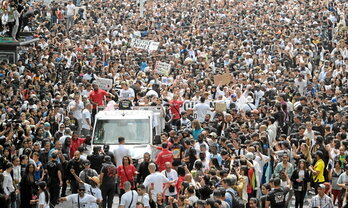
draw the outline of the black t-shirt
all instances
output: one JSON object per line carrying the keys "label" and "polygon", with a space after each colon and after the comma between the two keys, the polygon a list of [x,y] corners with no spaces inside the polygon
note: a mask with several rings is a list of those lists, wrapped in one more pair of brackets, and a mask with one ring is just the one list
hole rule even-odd
{"label": "black t-shirt", "polygon": [[193,165],[196,159],[195,154],[196,156],[196,151],[195,149],[191,147],[191,148],[186,151],[185,153],[185,157],[189,156],[189,162],[188,166],[190,170],[191,169],[193,168]]}
{"label": "black t-shirt", "polygon": [[58,172],[58,171],[62,171],[62,165],[55,160],[51,160],[47,162],[46,169],[47,167],[48,181],[49,185],[53,184],[57,184],[59,183]]}
{"label": "black t-shirt", "polygon": [[84,168],[83,164],[81,159],[77,161],[76,159],[71,159],[68,164],[67,167],[68,175],[67,175],[69,180],[76,180],[74,176],[71,174],[70,169],[74,169],[76,175],[79,175],[80,173]]}
{"label": "black t-shirt", "polygon": [[102,181],[102,185],[111,184],[115,184],[116,182],[115,176],[117,173],[117,169],[115,165],[111,164],[106,164],[102,167],[101,171],[104,175]]}
{"label": "black t-shirt", "polygon": [[279,189],[275,189],[270,192],[267,197],[267,201],[270,201],[270,206],[273,208],[284,208],[286,204],[286,195],[288,192],[289,191],[288,188],[277,188]]}
{"label": "black t-shirt", "polygon": [[119,109],[122,110],[130,110],[132,105],[131,101],[129,100],[121,100],[119,103]]}
{"label": "black t-shirt", "polygon": [[172,151],[174,156],[174,160],[173,164],[176,166],[181,164],[182,155],[182,151],[183,152],[185,151],[184,147],[180,144],[175,144],[175,143],[171,145],[170,150],[171,151]]}
{"label": "black t-shirt", "polygon": [[102,164],[104,160],[104,156],[99,154],[94,154],[87,156],[87,158],[91,163],[91,168],[96,170],[98,174],[99,173],[100,173],[102,166]]}

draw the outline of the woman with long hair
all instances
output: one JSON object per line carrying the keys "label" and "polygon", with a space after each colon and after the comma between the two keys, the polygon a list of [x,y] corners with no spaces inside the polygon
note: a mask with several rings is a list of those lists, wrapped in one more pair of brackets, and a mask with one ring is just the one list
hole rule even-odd
{"label": "woman with long hair", "polygon": [[47,186],[46,182],[43,181],[38,184],[39,188],[39,195],[38,200],[31,200],[31,204],[38,204],[38,208],[50,208],[49,203],[49,194],[47,190]]}
{"label": "woman with long hair", "polygon": [[35,174],[34,176],[35,170],[35,165],[31,163],[29,163],[26,168],[25,172],[19,184],[20,195],[20,199],[21,203],[20,204],[20,208],[26,208],[31,207],[31,203],[30,205],[31,200],[36,199],[36,194],[37,186],[35,183]]}
{"label": "woman with long hair", "polygon": [[4,180],[4,176],[1,172],[0,175],[0,202],[3,207],[8,207],[9,200],[8,199],[7,200],[5,196],[6,194],[3,187]]}
{"label": "woman with long hair", "polygon": [[343,201],[341,195],[342,188],[337,185],[337,182],[339,177],[344,171],[341,167],[342,162],[339,160],[335,160],[334,162],[334,166],[329,173],[329,180],[331,180],[332,188],[331,187],[331,192],[333,196],[333,204],[335,205],[337,199],[338,203],[338,207],[341,208],[342,206]]}
{"label": "woman with long hair", "polygon": [[307,186],[308,181],[309,183],[310,176],[306,166],[306,162],[304,159],[300,159],[298,163],[298,167],[293,173],[291,177],[291,181],[293,182],[293,186],[295,193],[295,208],[303,208],[304,200],[305,194],[306,196]]}
{"label": "woman with long hair", "polygon": [[122,165],[118,166],[117,169],[118,176],[120,177],[120,198],[121,200],[121,196],[125,193],[124,187],[123,186],[124,182],[129,181],[133,187],[130,188],[135,189],[134,177],[138,174],[137,170],[132,163],[132,159],[128,156],[124,156],[122,161]]}
{"label": "woman with long hair", "polygon": [[196,140],[198,139],[198,135],[202,133],[203,129],[201,126],[200,122],[197,120],[193,120],[191,126],[192,124],[192,134],[194,139]]}
{"label": "woman with long hair", "polygon": [[267,197],[269,192],[271,191],[271,187],[270,184],[266,183],[267,184],[263,184],[261,187],[262,197],[261,195],[260,202],[261,208],[265,208],[266,206],[265,207]]}

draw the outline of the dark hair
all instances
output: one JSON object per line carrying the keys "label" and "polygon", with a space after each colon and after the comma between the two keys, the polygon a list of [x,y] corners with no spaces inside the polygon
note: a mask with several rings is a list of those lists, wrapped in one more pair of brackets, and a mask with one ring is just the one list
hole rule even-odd
{"label": "dark hair", "polygon": [[248,200],[251,201],[255,203],[257,208],[258,206],[259,208],[258,202],[259,204],[259,200],[256,198],[253,197]]}
{"label": "dark hair", "polygon": [[280,186],[281,183],[280,178],[274,178],[273,182],[274,186]]}
{"label": "dark hair", "polygon": [[124,165],[124,158],[127,158],[128,160],[129,166],[131,163],[131,161],[129,157],[128,156],[124,156],[122,159],[122,165]]}
{"label": "dark hair", "polygon": [[164,142],[163,144],[162,142],[162,148],[164,149],[168,148],[168,143]]}
{"label": "dark hair", "polygon": [[138,188],[142,190],[146,189],[144,188],[146,187],[142,184],[138,185]]}
{"label": "dark hair", "polygon": [[125,141],[125,138],[123,137],[118,137],[118,142],[120,143]]}
{"label": "dark hair", "polygon": [[41,181],[40,183],[39,181],[38,187],[39,185],[39,189],[40,189],[44,192],[45,196],[45,200],[48,205],[49,201],[49,197],[50,199],[48,192],[46,188],[47,185],[45,181]]}
{"label": "dark hair", "polygon": [[271,187],[269,183],[266,183],[261,186],[263,186],[269,191],[271,191]]}
{"label": "dark hair", "polygon": [[181,165],[177,167],[177,172],[179,176],[185,176],[185,170],[183,166]]}

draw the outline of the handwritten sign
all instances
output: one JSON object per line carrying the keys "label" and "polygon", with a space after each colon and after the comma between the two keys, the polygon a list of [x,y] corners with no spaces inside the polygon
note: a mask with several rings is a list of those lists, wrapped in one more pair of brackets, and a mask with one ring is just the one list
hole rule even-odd
{"label": "handwritten sign", "polygon": [[216,104],[215,102],[215,111],[218,112],[222,112],[226,111],[227,107],[226,103],[221,102],[217,102]]}
{"label": "handwritten sign", "polygon": [[156,61],[156,64],[154,72],[164,76],[168,76],[170,72],[171,65],[167,63],[158,61],[157,63]]}
{"label": "handwritten sign", "polygon": [[214,76],[214,84],[217,85],[227,85],[232,81],[232,77],[231,74],[227,73],[223,73],[225,74],[219,74]]}
{"label": "handwritten sign", "polygon": [[143,40],[135,38],[132,38],[131,41],[130,46],[136,48],[142,49],[150,51],[153,51],[158,49],[160,43],[159,42],[155,42],[151,40]]}
{"label": "handwritten sign", "polygon": [[112,79],[111,79],[96,77],[96,83],[99,87],[101,89],[106,90],[110,90],[112,87]]}

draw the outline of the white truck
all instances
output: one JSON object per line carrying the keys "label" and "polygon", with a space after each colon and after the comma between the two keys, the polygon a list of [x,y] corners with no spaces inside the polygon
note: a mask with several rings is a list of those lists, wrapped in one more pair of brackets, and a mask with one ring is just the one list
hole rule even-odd
{"label": "white truck", "polygon": [[149,110],[123,110],[101,111],[96,113],[91,145],[93,150],[93,146],[101,146],[107,143],[110,147],[110,151],[112,152],[118,147],[118,137],[123,136],[126,140],[126,147],[130,150],[132,158],[136,160],[143,158],[144,153],[147,152],[154,156],[155,151],[149,144],[154,144],[154,139],[156,135],[159,135],[161,130],[163,130],[161,123],[162,123],[160,115],[156,115],[154,110]]}

